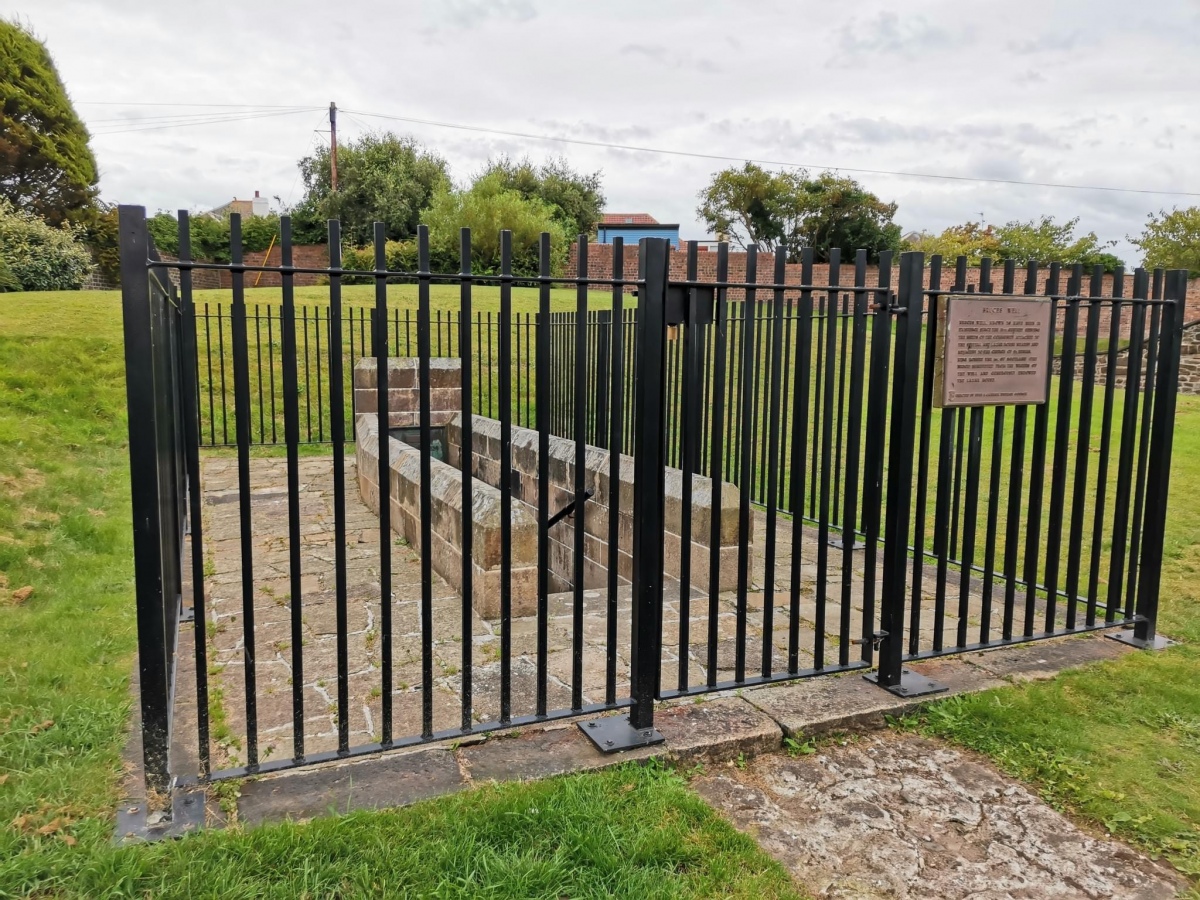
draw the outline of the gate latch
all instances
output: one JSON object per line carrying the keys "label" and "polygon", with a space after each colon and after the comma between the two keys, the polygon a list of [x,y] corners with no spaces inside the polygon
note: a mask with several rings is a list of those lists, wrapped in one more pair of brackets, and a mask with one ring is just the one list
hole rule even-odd
{"label": "gate latch", "polygon": [[704,325],[712,323],[714,318],[715,287],[702,285],[689,288],[682,286],[668,285],[665,312],[665,321],[668,326],[677,326],[684,323],[691,325]]}
{"label": "gate latch", "polygon": [[873,633],[869,639],[861,638],[851,640],[851,644],[864,645],[870,643],[874,652],[879,650],[883,639],[889,636],[889,632],[880,630]]}

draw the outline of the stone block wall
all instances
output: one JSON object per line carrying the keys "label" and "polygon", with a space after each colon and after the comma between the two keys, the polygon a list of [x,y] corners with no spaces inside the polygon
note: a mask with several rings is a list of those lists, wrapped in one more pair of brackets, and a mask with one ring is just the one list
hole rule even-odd
{"label": "stone block wall", "polygon": [[[419,426],[420,403],[418,358],[410,357],[393,357],[388,360],[388,413],[390,428]],[[462,410],[461,375],[461,360],[457,358],[430,358],[431,427],[444,426]],[[354,370],[354,408],[357,413],[378,413],[377,367],[375,357],[364,357],[356,362]]]}
{"label": "stone block wall", "polygon": [[[1184,324],[1179,371],[1179,394],[1200,394],[1200,320]],[[1131,350],[1127,346],[1118,351],[1113,376],[1114,388],[1125,389]],[[1106,384],[1108,376],[1108,352],[1098,353],[1095,368],[1095,384]],[[1080,338],[1076,343],[1075,380],[1082,380],[1084,375],[1083,342]],[[1055,357],[1051,367],[1055,374],[1060,374],[1062,369],[1062,357]],[[1143,380],[1141,387],[1145,391],[1144,379],[1147,349],[1144,347],[1140,364]]]}
{"label": "stone block wall", "polygon": [[[421,455],[418,449],[393,439],[388,441],[390,481],[386,495],[390,506],[392,528],[421,553],[429,552],[432,568],[462,594],[462,571],[463,519],[461,470],[431,458],[431,548],[421,547]],[[472,540],[472,607],[484,619],[498,619],[500,612],[500,491],[479,479],[473,479],[471,516]],[[537,518],[525,504],[514,503],[510,520],[512,539],[512,611],[515,616],[534,615],[537,607]],[[367,506],[377,513],[380,506],[378,417],[360,414],[356,418],[356,461],[360,494]]]}
{"label": "stone block wall", "polygon": [[[585,489],[594,493],[585,503],[582,515],[584,534],[584,586],[592,589],[606,586],[609,560],[610,451],[588,445],[585,452]],[[514,507],[525,506],[535,521],[540,493],[538,474],[539,436],[535,430],[512,427],[512,483]],[[691,516],[691,582],[702,589],[708,587],[713,499],[712,482],[706,477],[694,474]],[[738,541],[738,487],[723,482],[721,495],[719,591],[736,589]],[[620,582],[628,583],[632,576],[634,459],[621,454],[616,562]],[[669,467],[666,473],[664,573],[677,580],[681,573],[683,472]],[[552,515],[567,506],[575,496],[575,441],[550,435],[549,442],[549,508]],[[500,458],[500,423],[492,418],[473,416],[472,471],[475,478],[496,487],[501,483]],[[549,529],[549,560],[551,591],[570,590],[574,577],[574,530],[580,519],[579,509]],[[460,417],[446,427],[450,464],[461,465],[463,437]]]}

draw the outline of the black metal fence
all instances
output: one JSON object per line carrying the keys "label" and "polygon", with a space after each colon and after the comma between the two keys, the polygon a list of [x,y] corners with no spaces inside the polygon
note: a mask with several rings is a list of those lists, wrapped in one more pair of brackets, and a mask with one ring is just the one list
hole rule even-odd
{"label": "black metal fence", "polygon": [[[230,265],[191,262],[186,214],[180,215],[180,262],[155,259],[139,208],[121,207],[135,520],[180,525],[186,471],[196,621],[207,623],[201,493],[200,443],[236,447],[236,487],[227,499],[237,504],[238,616],[237,677],[241,758],[223,768],[212,764],[208,701],[197,703],[200,780],[267,771],[565,716],[631,707],[604,726],[612,748],[651,741],[655,699],[870,667],[881,687],[912,694],[931,688],[910,680],[905,661],[1118,625],[1131,626],[1139,646],[1154,642],[1186,273],[1120,273],[1107,297],[1098,274],[1052,266],[1004,264],[997,291],[988,268],[981,290],[1003,296],[1036,294],[1043,275],[1067,373],[1081,360],[1083,379],[1050,376],[1051,401],[1042,405],[937,410],[932,397],[939,306],[965,285],[965,261],[945,287],[940,259],[903,254],[896,286],[885,255],[870,285],[865,252],[844,267],[834,250],[828,284],[813,284],[813,253],[806,251],[795,284],[778,258],[770,281],[760,283],[753,249],[743,283],[729,280],[728,247],[718,247],[716,280],[699,281],[693,244],[684,280],[670,279],[666,242],[642,242],[637,280],[592,277],[581,241],[578,278],[552,277],[548,237],[542,237],[536,315],[514,313],[510,235],[501,234],[505,262],[499,275],[472,275],[470,234],[464,230],[459,273],[431,273],[424,228],[417,272],[388,271],[378,230],[375,271],[343,270],[336,222],[330,223],[330,266],[314,271],[292,266],[288,220],[284,218],[281,267],[244,266],[234,216]],[[473,411],[499,419],[499,472],[513,471],[511,428],[519,424],[537,431],[537,498],[515,497],[510,478],[501,476],[496,675],[475,655],[472,458],[462,453],[459,597],[449,608],[434,596],[433,553],[420,551],[419,597],[398,598],[392,504],[378,503],[376,580],[363,589],[349,583],[347,529],[361,503],[345,483],[354,424],[348,367],[365,354],[377,360],[377,433],[387,434],[388,357],[417,356],[420,405],[419,548],[431,548],[433,521],[430,362],[441,352],[461,359],[462,447],[473,447]],[[143,528],[137,535],[144,727],[169,734],[170,678],[178,608],[179,552],[161,549],[176,533]],[[622,549],[622,516],[632,521],[632,574],[607,565],[599,605],[584,596],[590,497],[597,483],[587,469],[588,443],[632,452],[636,492],[622,498],[620,455],[607,456],[606,558]],[[301,446],[328,442],[332,499],[330,591],[306,589],[301,484]],[[284,579],[287,594],[269,593],[287,617],[271,624],[276,665],[289,665],[290,705],[264,733],[290,734],[290,755],[269,755],[260,744],[259,631],[265,581]],[[286,504],[286,556],[256,570],[254,537],[262,486],[253,447],[280,437],[287,454],[282,488],[265,491]],[[314,703],[303,620],[329,614],[337,641],[330,661],[335,746],[315,750],[305,727]],[[574,569],[568,592],[550,595],[551,435],[574,439],[567,495],[575,514],[554,526]],[[519,503],[536,519],[536,609],[525,619],[513,615],[513,511]],[[196,308],[189,275],[196,268],[224,268],[233,276],[230,308]],[[379,665],[350,670],[351,593],[354,606],[370,605]],[[281,274],[283,302],[265,312],[246,306],[244,277],[255,270]],[[377,734],[353,744],[349,716],[365,677],[378,712]],[[329,277],[328,309],[297,308],[292,281],[303,270]],[[342,303],[346,276],[372,280],[375,305],[356,312]],[[458,284],[457,308],[443,319],[430,302],[434,281]],[[208,695],[207,628],[195,629],[197,694]],[[667,553],[667,474],[679,468],[675,542]],[[416,283],[416,310],[390,308],[390,291],[397,280]],[[181,774],[147,750],[147,776],[158,786]],[[1125,387],[1113,382],[1120,335],[1130,341]],[[573,286],[574,310],[551,310],[552,286]],[[473,308],[484,291],[498,293],[498,310],[480,315]],[[522,709],[514,681],[527,675],[533,690]],[[379,453],[378,485],[391,484],[387,453]],[[440,712],[448,684],[454,693],[452,723]],[[164,289],[166,268],[179,269],[179,290]],[[1107,382],[1088,376],[1108,353]],[[462,655],[434,669],[448,645]],[[624,271],[617,242],[613,272]]]}

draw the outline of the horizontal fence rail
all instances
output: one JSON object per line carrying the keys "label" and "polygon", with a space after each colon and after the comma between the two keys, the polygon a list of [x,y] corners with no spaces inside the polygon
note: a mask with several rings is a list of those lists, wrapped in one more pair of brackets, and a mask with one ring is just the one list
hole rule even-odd
{"label": "horizontal fence rail", "polygon": [[[748,251],[744,281],[729,278],[729,247],[717,247],[715,279],[698,279],[697,245],[689,245],[684,277],[672,277],[667,243],[650,239],[639,245],[637,278],[595,276],[581,238],[575,277],[554,276],[548,235],[537,245],[538,275],[513,274],[512,235],[501,233],[499,274],[478,274],[470,231],[463,229],[458,273],[430,272],[428,230],[419,230],[417,271],[388,271],[382,228],[376,230],[374,270],[342,269],[338,225],[331,221],[327,300],[296,296],[289,221],[284,219],[280,267],[245,267],[234,216],[230,260],[230,296],[197,298],[182,213],[180,261],[158,261],[144,233],[144,211],[122,207],[123,262],[171,326],[146,325],[170,350],[153,373],[130,359],[131,411],[157,404],[155,445],[131,439],[134,485],[144,485],[143,461],[157,454],[169,523],[191,522],[185,549],[193,568],[195,686],[201,780],[250,774],[581,714],[628,708],[629,740],[652,740],[654,700],[835,672],[873,669],[880,686],[902,690],[906,661],[1117,625],[1153,640],[1186,278],[1182,272],[1089,273],[1077,266],[984,262],[978,283],[967,284],[965,259],[950,269],[937,257],[829,253],[827,282],[813,283],[814,251],[804,250],[794,279],[783,259]],[[933,393],[941,317],[952,294],[1043,298],[1051,307],[1055,363],[1046,404],[939,409]],[[174,647],[178,623],[143,615],[139,560],[139,636]],[[278,295],[247,302],[246,272],[278,272]],[[625,272],[623,243],[615,243],[611,271]],[[143,696],[143,718],[169,734]],[[209,707],[223,709],[216,736]],[[131,299],[126,322],[143,314]]]}

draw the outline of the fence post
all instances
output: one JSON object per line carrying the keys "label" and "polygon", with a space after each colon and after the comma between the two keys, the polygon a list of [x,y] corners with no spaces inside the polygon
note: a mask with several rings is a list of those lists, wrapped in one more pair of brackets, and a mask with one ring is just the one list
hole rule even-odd
{"label": "fence post", "polygon": [[1188,277],[1187,270],[1171,270],[1166,272],[1162,326],[1159,337],[1159,358],[1152,416],[1137,595],[1135,627],[1110,636],[1114,639],[1144,649],[1162,649],[1174,643],[1156,633],[1167,510],[1178,381]]}
{"label": "fence post", "polygon": [[170,789],[169,758],[171,681],[167,627],[168,620],[164,582],[162,535],[162,502],[158,464],[154,338],[150,302],[149,242],[144,208],[138,206],[119,206],[119,243],[125,354],[138,646],[139,688],[145,785],[148,791],[164,792]]}
{"label": "fence post", "polygon": [[669,240],[656,238],[641,240],[639,248],[640,287],[638,298],[634,429],[636,442],[634,460],[633,557],[631,640],[631,704],[629,716],[610,717],[580,723],[581,729],[602,752],[611,752],[663,742],[664,738],[653,726],[654,705],[661,658],[661,612],[664,582],[665,456],[664,403],[666,343],[665,311],[669,268]]}
{"label": "fence post", "polygon": [[913,473],[922,326],[924,254],[908,251],[901,256],[897,306],[891,310],[896,319],[887,477],[881,596],[881,622],[878,670],[863,677],[896,694],[907,697],[944,691],[945,687],[903,667],[905,605],[909,568],[909,543],[912,512]]}

